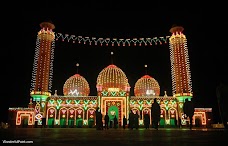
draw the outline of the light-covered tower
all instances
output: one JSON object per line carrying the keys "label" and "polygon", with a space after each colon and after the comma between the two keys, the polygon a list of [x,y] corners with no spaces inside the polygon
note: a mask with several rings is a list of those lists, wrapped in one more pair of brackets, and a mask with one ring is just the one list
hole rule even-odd
{"label": "light-covered tower", "polygon": [[33,68],[31,85],[31,89],[30,94],[33,99],[33,101],[36,101],[35,109],[37,113],[35,117],[36,117],[35,121],[39,121],[41,124],[41,118],[45,118],[46,104],[46,100],[51,94],[52,81],[53,69],[54,50],[55,44],[55,35],[53,31],[55,27],[51,22],[43,22],[41,23],[40,24],[41,30],[39,31],[37,36],[35,52]]}
{"label": "light-covered tower", "polygon": [[173,96],[178,97],[179,101],[184,102],[182,101],[186,98],[191,98],[192,96],[192,87],[191,76],[189,59],[188,52],[187,41],[186,37],[183,33],[184,28],[181,26],[175,26],[171,28],[170,31],[172,34],[170,38],[169,37],[170,56],[171,64],[172,82],[172,86]]}

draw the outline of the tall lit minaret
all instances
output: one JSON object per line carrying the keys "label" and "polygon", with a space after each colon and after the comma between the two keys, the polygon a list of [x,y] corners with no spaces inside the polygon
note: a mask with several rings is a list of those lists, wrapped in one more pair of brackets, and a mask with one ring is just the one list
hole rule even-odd
{"label": "tall lit minaret", "polygon": [[38,33],[36,42],[36,46],[34,60],[32,76],[31,87],[30,95],[36,103],[35,108],[37,113],[36,114],[36,121],[40,121],[41,119],[42,118],[46,116],[45,112],[46,110],[46,100],[51,94],[52,81],[53,69],[54,50],[55,44],[55,35],[53,31],[55,27],[51,22],[41,22],[40,25],[41,29]]}
{"label": "tall lit minaret", "polygon": [[172,80],[172,84],[173,96],[178,97],[179,100],[182,101],[186,98],[191,98],[192,96],[192,87],[191,76],[189,59],[188,52],[187,41],[186,37],[183,33],[184,28],[181,26],[175,26],[171,28],[170,31],[172,34],[170,38],[169,39],[170,54],[171,66]]}

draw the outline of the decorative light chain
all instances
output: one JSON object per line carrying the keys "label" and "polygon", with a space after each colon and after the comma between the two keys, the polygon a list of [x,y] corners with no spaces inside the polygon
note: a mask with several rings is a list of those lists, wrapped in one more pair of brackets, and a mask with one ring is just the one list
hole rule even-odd
{"label": "decorative light chain", "polygon": [[129,46],[133,45],[136,46],[140,46],[145,45],[143,46],[152,45],[158,45],[166,44],[169,40],[169,38],[170,36],[161,37],[145,38],[121,39],[123,38],[103,38],[91,37],[87,37],[72,35],[59,33],[55,33],[55,39],[58,40],[66,41],[76,43],[80,43],[92,45],[93,44],[98,45],[98,44],[102,46],[102,45],[111,46],[109,45],[113,46],[117,45],[118,46]]}

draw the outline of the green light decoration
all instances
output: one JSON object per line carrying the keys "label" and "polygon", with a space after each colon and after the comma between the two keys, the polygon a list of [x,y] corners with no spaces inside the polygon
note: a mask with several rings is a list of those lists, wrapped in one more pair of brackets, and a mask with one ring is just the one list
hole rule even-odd
{"label": "green light decoration", "polygon": [[66,103],[69,105],[71,102],[71,100],[68,100],[67,98]]}
{"label": "green light decoration", "polygon": [[164,102],[167,107],[167,104],[170,102],[167,100],[162,101]]}
{"label": "green light decoration", "polygon": [[108,109],[108,114],[110,118],[110,120],[113,120],[114,118],[114,116],[116,116],[118,120],[119,115],[119,111],[117,106],[110,106]]}
{"label": "green light decoration", "polygon": [[74,100],[74,101],[77,106],[80,102],[80,100]]}
{"label": "green light decoration", "polygon": [[55,101],[56,100],[50,99],[49,102],[52,106],[53,105]]}
{"label": "green light decoration", "polygon": [[182,108],[183,108],[183,103],[179,103],[179,107]]}
{"label": "green light decoration", "polygon": [[132,100],[129,102],[134,105],[136,103],[134,102],[136,101]]}
{"label": "green light decoration", "polygon": [[62,101],[61,99],[58,99],[57,102],[59,105],[63,102]]}
{"label": "green light decoration", "polygon": [[56,109],[59,109],[60,107],[60,105],[56,105]]}
{"label": "green light decoration", "polygon": [[119,92],[120,96],[125,96],[126,94],[126,92],[125,91],[121,91]]}
{"label": "green light decoration", "polygon": [[45,102],[42,102],[41,105],[42,108],[46,107],[45,106]]}
{"label": "green light decoration", "polygon": [[31,96],[33,99],[33,101],[46,101],[46,99],[50,96],[39,94],[31,94]]}
{"label": "green light decoration", "polygon": [[138,102],[141,106],[143,104],[143,100],[138,100]]}
{"label": "green light decoration", "polygon": [[90,100],[84,100],[84,103],[87,105],[88,104]]}
{"label": "green light decoration", "polygon": [[143,106],[141,103],[139,106],[140,111],[141,109],[142,111]]}
{"label": "green light decoration", "polygon": [[98,102],[95,100],[90,101],[93,103],[91,104],[96,104]]}
{"label": "green light decoration", "polygon": [[179,97],[175,97],[177,98],[179,102],[184,102],[186,98],[189,100],[193,97],[191,96],[177,96]]}
{"label": "green light decoration", "polygon": [[59,125],[59,120],[57,118],[55,121],[56,126],[57,125]]}
{"label": "green light decoration", "polygon": [[111,92],[111,96],[116,96],[116,93],[118,92],[112,91]]}
{"label": "green light decoration", "polygon": [[38,121],[38,125],[42,125],[42,120],[40,118]]}
{"label": "green light decoration", "polygon": [[152,103],[152,100],[146,100],[146,102],[148,105]]}
{"label": "green light decoration", "polygon": [[84,120],[83,123],[85,125],[89,125],[87,123],[89,122],[86,120]]}
{"label": "green light decoration", "polygon": [[87,104],[84,104],[84,109],[87,110],[88,106]]}
{"label": "green light decoration", "polygon": [[59,109],[60,107],[60,103],[61,105],[62,101],[63,100],[59,99],[58,98],[56,108]]}
{"label": "green light decoration", "polygon": [[177,101],[173,100],[171,101],[172,105],[175,105],[177,103],[175,102]]}
{"label": "green light decoration", "polygon": [[106,91],[102,91],[102,95],[105,96],[109,95],[108,94],[108,92]]}

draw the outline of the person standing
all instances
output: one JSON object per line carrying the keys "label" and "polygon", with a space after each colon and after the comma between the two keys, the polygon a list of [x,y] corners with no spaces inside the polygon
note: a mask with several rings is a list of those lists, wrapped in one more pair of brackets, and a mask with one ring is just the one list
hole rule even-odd
{"label": "person standing", "polygon": [[105,124],[105,129],[109,129],[108,122],[109,124],[109,117],[107,112],[104,118]]}
{"label": "person standing", "polygon": [[127,124],[127,120],[125,116],[123,118],[123,129],[125,129]]}
{"label": "person standing", "polygon": [[189,128],[192,129],[192,123],[194,112],[194,105],[192,101],[188,100],[188,97],[187,99],[186,97],[185,102],[183,106],[184,114],[187,114],[185,115],[189,118],[190,122],[189,120],[190,123]]}
{"label": "person standing", "polygon": [[99,108],[98,106],[95,113],[96,119],[96,128],[98,131],[99,127]]}
{"label": "person standing", "polygon": [[117,117],[116,116],[115,114],[114,121],[114,128],[117,129],[118,121]]}
{"label": "person standing", "polygon": [[148,113],[147,112],[144,116],[144,125],[146,129],[149,129],[150,121],[150,117]]}
{"label": "person standing", "polygon": [[152,120],[154,124],[154,127],[157,131],[158,129],[158,125],[160,121],[160,117],[161,111],[160,106],[157,101],[157,98],[154,98],[154,102],[152,103],[151,110],[151,114]]}
{"label": "person standing", "polygon": [[134,127],[134,114],[132,110],[131,110],[129,114],[129,124],[128,126],[132,131]]}
{"label": "person standing", "polygon": [[181,117],[178,117],[178,127],[181,128],[182,126]]}
{"label": "person standing", "polygon": [[96,129],[98,130],[102,130],[102,115],[99,107],[97,107],[96,112]]}
{"label": "person standing", "polygon": [[134,115],[134,124],[136,129],[140,128],[139,127],[139,115],[137,111]]}

